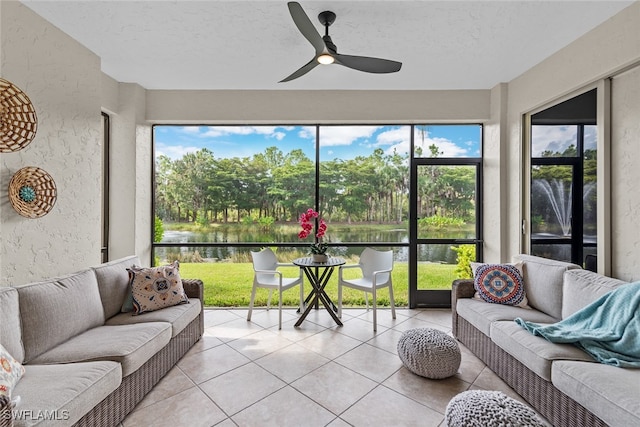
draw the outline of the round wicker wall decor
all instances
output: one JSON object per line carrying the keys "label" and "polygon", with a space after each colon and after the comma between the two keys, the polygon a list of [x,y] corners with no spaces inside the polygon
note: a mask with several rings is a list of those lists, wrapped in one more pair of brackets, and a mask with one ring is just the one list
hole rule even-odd
{"label": "round wicker wall decor", "polygon": [[9,183],[9,197],[11,204],[16,211],[21,215],[28,218],[38,218],[43,216],[50,212],[56,202],[57,192],[55,183],[50,175],[45,171],[36,167],[25,167],[16,172]]}
{"label": "round wicker wall decor", "polygon": [[29,144],[35,136],[37,129],[37,119],[35,109],[26,94],[10,82],[4,79],[0,78],[0,152],[12,152],[20,150]]}

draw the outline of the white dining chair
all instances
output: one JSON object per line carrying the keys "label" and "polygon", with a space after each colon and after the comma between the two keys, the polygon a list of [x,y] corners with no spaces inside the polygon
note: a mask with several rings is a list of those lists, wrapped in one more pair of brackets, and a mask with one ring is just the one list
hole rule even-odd
{"label": "white dining chair", "polygon": [[299,305],[302,314],[304,306],[303,279],[301,268],[297,277],[283,277],[282,272],[276,270],[280,267],[293,266],[295,264],[287,263],[279,263],[273,251],[269,247],[257,252],[251,251],[254,272],[254,276],[247,321],[251,321],[252,312],[257,288],[265,288],[269,290],[267,305],[267,310],[270,309],[272,294],[274,290],[277,290],[279,295],[278,307],[279,313],[279,329],[282,329],[282,292],[297,285],[300,285]]}
{"label": "white dining chair", "polygon": [[[377,290],[383,288],[388,287],[392,314],[392,318],[396,319],[391,272],[393,269],[393,251],[378,251],[371,248],[365,248],[361,254],[358,264],[352,264],[344,265],[339,267],[338,289],[338,317],[342,317],[342,287],[346,287],[364,291],[367,310],[369,309],[368,297],[368,293],[372,293],[373,326],[373,330],[377,332],[377,315],[376,311],[377,303]],[[350,268],[360,268],[363,277],[352,279],[344,279],[343,275],[343,271]]]}

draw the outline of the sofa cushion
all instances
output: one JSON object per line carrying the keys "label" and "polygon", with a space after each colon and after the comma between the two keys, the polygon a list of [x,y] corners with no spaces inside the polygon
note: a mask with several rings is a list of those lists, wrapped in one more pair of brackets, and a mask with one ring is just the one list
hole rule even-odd
{"label": "sofa cushion", "polygon": [[18,294],[17,290],[11,287],[0,287],[0,342],[11,355],[21,364],[24,360],[24,350],[22,342]]}
{"label": "sofa cushion", "polygon": [[118,325],[133,324],[145,322],[167,322],[171,324],[172,328],[172,338],[178,334],[192,321],[197,318],[201,311],[201,303],[199,299],[195,298],[190,298],[190,304],[182,304],[147,313],[142,316],[135,316],[130,313],[121,313],[107,320],[106,325]]}
{"label": "sofa cushion", "polygon": [[562,316],[563,319],[583,308],[603,295],[618,287],[628,283],[621,280],[604,276],[587,270],[575,270],[569,270],[564,273]]}
{"label": "sofa cushion", "polygon": [[523,261],[524,265],[524,275],[525,289],[529,305],[553,317],[554,321],[561,320],[562,311],[563,276],[565,271],[572,269],[580,269],[579,265],[534,256],[521,254],[514,257],[514,261]]}
{"label": "sofa cushion", "polygon": [[628,369],[602,364],[577,361],[555,361],[552,365],[552,383],[558,389],[586,408],[609,425],[614,426],[636,426],[640,424],[640,369]]}
{"label": "sofa cushion", "polygon": [[34,364],[49,364],[82,362],[104,360],[119,362],[122,366],[122,375],[126,376],[135,371],[168,343],[171,338],[171,324],[162,322],[147,322],[149,323],[112,326],[102,326],[91,329],[44,353],[30,362]]}
{"label": "sofa cushion", "polygon": [[141,268],[133,267],[128,269],[131,289],[133,300],[134,314],[140,314],[153,311],[183,303],[188,303],[189,300],[184,291],[179,272],[179,264],[176,260],[174,263],[164,266],[149,268]]}
{"label": "sofa cushion", "polygon": [[24,368],[0,343],[0,398],[4,396],[10,399],[14,388],[24,373]]}
{"label": "sofa cushion", "polygon": [[25,354],[24,360],[27,364],[34,358],[57,345],[89,329],[104,324],[104,314],[97,283],[96,277],[93,270],[89,269],[62,278],[54,279],[50,281],[17,286],[22,326],[22,335]]}
{"label": "sofa cushion", "polygon": [[498,321],[492,323],[490,329],[490,336],[492,341],[527,367],[539,376],[547,381],[551,381],[551,371],[552,361],[559,360],[578,360],[595,363],[594,359],[585,352],[572,344],[554,344],[541,337],[535,336],[531,334],[513,321]]}
{"label": "sofa cushion", "polygon": [[472,262],[471,266],[474,277],[474,288],[476,292],[474,298],[479,298],[486,302],[517,306],[522,307],[527,307],[527,300],[524,287],[523,278],[523,264],[520,262],[513,264],[489,264]]}
{"label": "sofa cushion", "polygon": [[59,427],[72,425],[84,416],[88,411],[99,403],[119,386],[122,378],[120,365],[116,362],[102,361],[85,363],[49,365],[27,365],[24,377],[18,384],[15,390],[15,395],[20,397],[15,409],[18,413],[24,415],[15,420],[14,427],[41,426]]}
{"label": "sofa cushion", "polygon": [[491,322],[501,320],[512,320],[518,317],[531,321],[541,323],[552,323],[556,320],[548,315],[539,311],[520,307],[488,303],[471,298],[462,298],[457,300],[457,313],[486,335],[490,337],[490,328]]}
{"label": "sofa cushion", "polygon": [[119,313],[124,300],[128,293],[130,296],[129,277],[127,269],[140,264],[138,256],[130,256],[99,265],[93,268],[97,278],[99,291],[105,315],[105,320]]}

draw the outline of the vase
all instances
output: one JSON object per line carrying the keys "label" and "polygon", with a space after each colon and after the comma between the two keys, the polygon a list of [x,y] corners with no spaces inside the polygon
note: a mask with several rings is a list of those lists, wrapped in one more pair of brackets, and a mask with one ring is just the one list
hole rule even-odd
{"label": "vase", "polygon": [[323,263],[328,261],[328,255],[326,254],[312,254],[312,258],[314,262],[318,262]]}

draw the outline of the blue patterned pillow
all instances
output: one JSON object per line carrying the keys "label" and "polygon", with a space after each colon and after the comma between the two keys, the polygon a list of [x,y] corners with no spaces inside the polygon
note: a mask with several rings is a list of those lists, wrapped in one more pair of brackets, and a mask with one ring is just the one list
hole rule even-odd
{"label": "blue patterned pillow", "polygon": [[476,297],[486,302],[528,308],[528,301],[525,294],[522,266],[522,262],[514,264],[493,264],[471,263],[472,269],[474,273],[474,287],[476,291]]}

